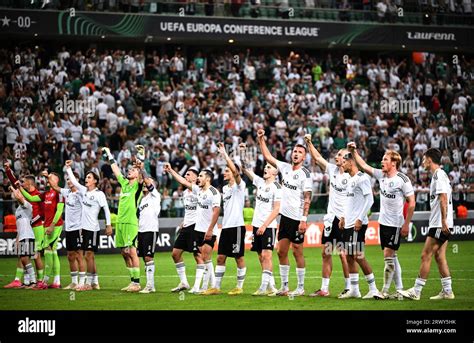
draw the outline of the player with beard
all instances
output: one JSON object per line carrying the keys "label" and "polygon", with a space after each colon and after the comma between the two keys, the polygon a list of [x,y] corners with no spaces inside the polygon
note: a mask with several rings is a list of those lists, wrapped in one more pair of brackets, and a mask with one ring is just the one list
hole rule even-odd
{"label": "player with beard", "polygon": [[[280,266],[281,284],[281,288],[275,293],[269,294],[269,296],[304,296],[305,262],[303,251],[304,236],[307,228],[307,218],[309,211],[311,201],[312,187],[312,180],[309,171],[303,166],[306,156],[307,150],[305,146],[297,144],[293,148],[291,156],[291,164],[284,162],[278,160],[272,156],[265,142],[265,131],[261,128],[257,133],[258,142],[265,160],[273,166],[278,169],[282,176],[282,199],[280,207],[280,212],[281,216],[278,234],[278,253]],[[290,246],[292,247],[294,256],[296,261],[296,269],[298,284],[296,289],[290,293],[289,290],[288,280],[290,268],[288,254]]]}

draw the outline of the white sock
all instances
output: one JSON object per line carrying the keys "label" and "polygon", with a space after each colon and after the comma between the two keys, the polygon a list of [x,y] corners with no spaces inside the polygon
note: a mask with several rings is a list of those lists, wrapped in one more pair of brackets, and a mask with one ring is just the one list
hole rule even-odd
{"label": "white sock", "polygon": [[272,276],[272,272],[268,270],[263,270],[262,273],[261,286],[260,284],[259,290],[263,292],[264,291],[266,291],[269,286],[270,279]]}
{"label": "white sock", "polygon": [[93,273],[92,276],[92,284],[98,284],[99,282],[98,278],[98,274],[97,273]]}
{"label": "white sock", "polygon": [[45,274],[44,273],[43,282],[46,284],[48,284],[49,280],[49,276]]}
{"label": "white sock", "polygon": [[415,281],[414,290],[417,296],[421,295],[422,290],[426,283],[426,279],[424,279],[417,277]]}
{"label": "white sock", "polygon": [[155,266],[154,261],[148,261],[150,262],[146,262],[145,266],[147,282],[147,286],[151,287],[149,288],[154,288],[154,282]]}
{"label": "white sock", "polygon": [[222,280],[225,273],[226,267],[227,266],[223,266],[217,265],[215,271],[215,277],[216,281],[215,284],[215,288],[220,289],[221,287]]}
{"label": "white sock", "polygon": [[72,271],[74,272],[70,272],[71,277],[71,281],[72,283],[77,285],[78,283],[78,272],[76,271]]}
{"label": "white sock", "polygon": [[268,289],[269,288],[271,290],[275,289],[276,287],[275,281],[273,273],[272,273],[269,279]]}
{"label": "white sock", "polygon": [[330,280],[330,278],[325,278],[323,277],[322,279],[321,290],[325,292],[328,292]]}
{"label": "white sock", "polygon": [[246,272],[247,268],[245,267],[243,268],[237,268],[237,288],[243,288],[243,286],[245,279]]}
{"label": "white sock", "polygon": [[282,289],[287,289],[288,287],[288,283],[290,267],[289,265],[281,265],[279,266],[280,270],[281,284]]}
{"label": "white sock", "polygon": [[91,273],[87,273],[86,276],[86,283],[87,285],[91,285],[92,283],[92,275]]}
{"label": "white sock", "polygon": [[345,289],[348,289],[346,290],[350,289],[351,281],[350,282],[350,277],[346,278],[345,279]]}
{"label": "white sock", "polygon": [[28,273],[27,268],[28,264],[27,267],[26,265],[24,271],[23,284],[25,285],[29,285],[31,283],[30,276]]}
{"label": "white sock", "polygon": [[185,285],[188,285],[188,283],[186,275],[186,271],[184,262],[180,262],[175,264],[178,275],[180,279],[180,282]]}
{"label": "white sock", "polygon": [[83,286],[85,282],[86,274],[85,272],[79,272],[79,281],[78,285],[81,286]]}
{"label": "white sock", "polygon": [[297,288],[300,289],[304,289],[305,273],[305,268],[296,268],[296,271],[298,284]]}
{"label": "white sock", "polygon": [[359,274],[357,273],[350,273],[349,276],[351,284],[350,285],[350,292],[353,293],[358,293],[360,292],[359,287]]}
{"label": "white sock", "polygon": [[24,279],[28,278],[28,283],[26,283],[26,280],[25,280],[25,284],[29,284],[32,283],[36,283],[36,277],[34,269],[31,263],[25,266],[26,272],[24,275],[25,277],[26,278]]}
{"label": "white sock", "polygon": [[398,259],[397,255],[395,253],[394,260],[395,266],[394,281],[396,290],[401,290],[403,289],[402,272],[401,266]]}
{"label": "white sock", "polygon": [[196,269],[196,273],[195,282],[193,288],[193,289],[198,290],[200,289],[201,282],[203,278],[204,273],[206,266],[203,264],[197,264]]}
{"label": "white sock", "polygon": [[393,279],[394,277],[395,269],[395,265],[394,258],[392,257],[388,257],[384,258],[384,260],[385,265],[384,270],[384,283],[382,291],[384,293],[388,293],[389,290]]}
{"label": "white sock", "polygon": [[365,278],[368,284],[369,288],[370,291],[375,292],[377,291],[376,283],[375,282],[375,278],[373,273],[367,275],[365,275]]}
{"label": "white sock", "polygon": [[211,288],[214,287],[215,281],[215,277],[213,264],[212,260],[209,260],[205,262],[206,270],[205,268],[205,273],[203,279],[202,290],[207,290],[209,287],[209,283]]}
{"label": "white sock", "polygon": [[450,276],[449,277],[441,278],[441,282],[444,293],[449,294],[453,293],[452,292],[452,280]]}
{"label": "white sock", "polygon": [[60,284],[60,275],[55,275],[54,277],[53,284]]}

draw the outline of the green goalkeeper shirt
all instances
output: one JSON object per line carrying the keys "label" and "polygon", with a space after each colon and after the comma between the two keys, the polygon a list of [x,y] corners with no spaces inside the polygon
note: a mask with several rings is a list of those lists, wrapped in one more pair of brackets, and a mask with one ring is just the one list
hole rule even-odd
{"label": "green goalkeeper shirt", "polygon": [[120,175],[117,179],[121,186],[121,191],[118,206],[117,223],[122,224],[130,224],[138,226],[137,209],[138,202],[140,197],[141,193],[142,186],[137,180],[130,184],[128,179]]}

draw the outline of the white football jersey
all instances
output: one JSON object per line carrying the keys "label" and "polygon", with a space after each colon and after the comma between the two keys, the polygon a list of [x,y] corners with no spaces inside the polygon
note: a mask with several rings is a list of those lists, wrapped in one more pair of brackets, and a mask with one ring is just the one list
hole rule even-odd
{"label": "white football jersey", "polygon": [[312,192],[312,181],[310,172],[304,167],[294,170],[291,164],[277,160],[277,167],[282,176],[282,180],[281,184],[282,188],[282,199],[280,207],[280,214],[297,221],[300,221],[303,215],[304,205],[304,192],[308,191]]}
{"label": "white football jersey", "polygon": [[61,188],[60,192],[63,196],[65,200],[65,231],[69,232],[74,231],[81,229],[82,209],[82,195],[79,191],[73,192],[69,189]]}
{"label": "white football jersey", "polygon": [[243,211],[244,206],[245,202],[245,196],[246,184],[242,179],[240,184],[235,183],[232,187],[225,185],[222,190],[223,190],[223,203],[224,211],[222,223],[222,229],[244,226]]}
{"label": "white football jersey", "polygon": [[[221,196],[217,189],[211,186],[205,191],[198,186],[193,184],[192,190],[195,195],[197,195],[198,200],[197,205],[196,220],[195,231],[202,232],[206,233],[212,220],[213,212],[214,207],[220,207],[221,200]],[[217,222],[213,229],[213,235],[217,235],[218,226],[217,227]]]}
{"label": "white football jersey", "polygon": [[344,218],[345,220],[345,229],[353,228],[357,219],[362,220],[362,224],[364,225],[368,224],[368,217],[367,212],[364,213],[365,196],[369,197],[371,204],[373,204],[373,196],[370,178],[367,174],[360,171],[348,180],[347,199]]}
{"label": "white football jersey", "polygon": [[191,190],[187,189],[183,192],[183,195],[184,205],[185,211],[183,223],[183,227],[187,227],[196,223],[197,201],[197,197]]}
{"label": "white football jersey", "polygon": [[442,216],[439,195],[443,193],[447,195],[447,213],[446,217],[448,226],[451,230],[454,224],[453,219],[453,213],[452,190],[448,176],[443,169],[439,168],[433,174],[430,185],[430,206],[431,210],[429,222],[429,228],[442,228]]}
{"label": "white football jersey", "polygon": [[149,192],[146,196],[142,197],[140,203],[138,207],[139,228],[139,232],[159,232],[159,218],[161,207],[161,196],[155,187],[152,192]]}
{"label": "white football jersey", "polygon": [[394,177],[390,178],[379,169],[373,168],[373,176],[379,181],[380,189],[380,214],[378,222],[383,225],[399,228],[403,225],[404,221],[403,210],[405,199],[407,197],[414,194],[413,187],[409,178],[405,174],[398,172]]}
{"label": "white football jersey", "polygon": [[19,204],[15,212],[16,219],[17,235],[19,241],[26,239],[35,239],[33,230],[31,226],[32,212],[32,205],[26,200],[23,205]]}
{"label": "white football jersey", "polygon": [[[281,192],[281,185],[276,182],[274,182],[267,184],[264,179],[258,176],[254,176],[253,183],[257,188],[255,209],[252,222],[252,226],[259,228],[259,227],[263,225],[273,210],[275,202],[281,202]],[[275,218],[268,227],[271,228],[277,228],[277,222]]]}
{"label": "white football jersey", "polygon": [[106,211],[108,212],[108,205],[105,194],[97,188],[90,191],[84,186],[78,183],[72,172],[71,168],[67,168],[67,173],[69,178],[74,185],[82,196],[82,205],[81,228],[82,229],[90,231],[99,231],[100,227],[98,218],[101,208],[107,209]]}
{"label": "white football jersey", "polygon": [[335,216],[339,219],[344,216],[344,212],[345,206],[347,199],[347,192],[348,182],[350,178],[349,174],[345,172],[341,173],[339,168],[334,164],[328,163],[326,168],[326,172],[329,177],[329,194],[328,209],[327,211],[330,216]]}

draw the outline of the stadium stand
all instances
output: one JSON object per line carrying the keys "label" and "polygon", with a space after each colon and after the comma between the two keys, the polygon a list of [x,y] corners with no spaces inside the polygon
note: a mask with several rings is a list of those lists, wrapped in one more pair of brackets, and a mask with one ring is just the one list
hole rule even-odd
{"label": "stadium stand", "polygon": [[[266,53],[244,49],[233,51],[183,53],[177,49],[173,55],[160,54],[155,51],[96,49],[80,50],[64,47],[54,52],[43,45],[0,50],[0,147],[3,159],[10,160],[16,174],[37,174],[45,168],[61,173],[66,159],[74,159],[74,170],[83,178],[85,171],[93,169],[102,175],[100,188],[106,193],[111,208],[116,210],[119,187],[107,165],[101,158],[100,147],[109,145],[124,171],[129,165],[135,144],[144,144],[147,149],[147,169],[159,182],[163,196],[162,216],[175,216],[180,213],[181,193],[176,182],[162,174],[163,164],[168,161],[180,172],[191,166],[210,167],[216,172],[215,184],[222,184],[222,168],[225,162],[216,158],[217,142],[223,140],[229,151],[234,151],[240,142],[246,142],[255,155],[257,174],[263,170],[263,158],[258,155],[254,139],[257,128],[263,127],[268,131],[270,147],[281,160],[287,158],[294,144],[301,143],[306,132],[312,134],[313,140],[325,157],[329,158],[349,141],[356,141],[368,162],[377,166],[386,148],[398,150],[403,158],[402,171],[410,177],[416,189],[417,210],[428,210],[428,176],[421,166],[421,155],[427,148],[436,147],[443,151],[443,166],[452,180],[454,204],[474,208],[474,143],[472,137],[474,126],[474,105],[472,101],[472,80],[462,76],[472,72],[473,62],[466,57],[454,66],[447,63],[442,55],[427,54],[422,64],[415,63],[409,58],[391,56],[382,58],[360,58],[344,64],[341,57],[302,50],[285,55],[278,52]],[[315,182],[312,212],[324,212],[328,180],[318,168],[309,164]],[[9,213],[11,205],[6,179],[1,172],[2,214]],[[396,111],[389,106],[403,102],[420,104],[417,108]],[[68,105],[86,104],[72,111]],[[16,56],[20,56],[21,63],[15,63]]]}

